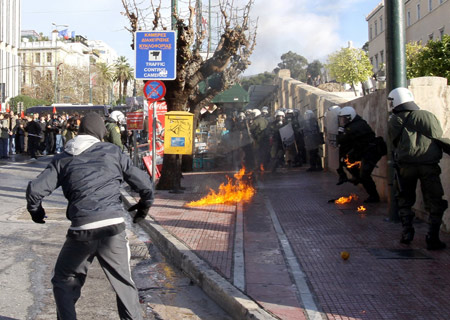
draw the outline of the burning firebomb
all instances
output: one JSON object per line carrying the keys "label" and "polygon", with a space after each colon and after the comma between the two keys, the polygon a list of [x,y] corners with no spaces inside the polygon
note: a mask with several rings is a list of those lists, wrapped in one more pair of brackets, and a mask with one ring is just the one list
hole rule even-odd
{"label": "burning firebomb", "polygon": [[195,207],[218,204],[231,204],[250,201],[252,199],[256,192],[249,179],[244,178],[248,176],[245,171],[245,167],[241,169],[234,176],[234,180],[227,176],[228,183],[222,183],[219,187],[218,193],[211,189],[208,195],[203,198],[199,200],[190,202],[185,205],[188,207]]}

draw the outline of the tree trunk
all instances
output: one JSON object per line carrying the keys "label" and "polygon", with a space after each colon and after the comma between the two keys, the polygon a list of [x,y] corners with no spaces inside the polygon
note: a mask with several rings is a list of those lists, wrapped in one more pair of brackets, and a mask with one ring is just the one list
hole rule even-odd
{"label": "tree trunk", "polygon": [[163,163],[163,168],[161,176],[157,185],[155,189],[162,190],[172,190],[180,187],[181,183],[181,172],[180,167],[177,163],[177,155],[168,154],[164,154]]}
{"label": "tree trunk", "polygon": [[193,170],[193,155],[184,155],[182,156],[181,171],[184,172],[192,172]]}
{"label": "tree trunk", "polygon": [[127,96],[128,80],[124,79],[126,80],[124,80],[123,93],[122,95],[125,99]]}
{"label": "tree trunk", "polygon": [[121,104],[122,98],[122,83],[119,79],[119,103],[117,104]]}

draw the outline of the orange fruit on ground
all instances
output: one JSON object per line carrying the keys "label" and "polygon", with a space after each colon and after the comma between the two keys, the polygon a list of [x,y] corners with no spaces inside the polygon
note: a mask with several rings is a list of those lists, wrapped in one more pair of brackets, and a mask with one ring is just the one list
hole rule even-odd
{"label": "orange fruit on ground", "polygon": [[347,260],[348,259],[350,255],[349,252],[345,251],[342,251],[340,255],[342,256],[340,257],[344,260]]}

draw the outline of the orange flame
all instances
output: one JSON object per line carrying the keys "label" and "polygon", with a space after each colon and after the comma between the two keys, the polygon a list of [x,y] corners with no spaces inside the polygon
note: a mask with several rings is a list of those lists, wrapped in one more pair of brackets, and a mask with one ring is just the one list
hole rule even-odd
{"label": "orange flame", "polygon": [[263,172],[265,171],[264,168],[263,164],[261,162],[260,167],[260,171]]}
{"label": "orange flame", "polygon": [[359,169],[361,165],[361,161],[357,161],[353,163],[350,162],[348,158],[348,154],[344,160],[345,163],[347,168],[349,169],[353,167],[358,167]]}
{"label": "orange flame", "polygon": [[335,204],[344,204],[349,203],[353,200],[358,200],[358,197],[354,194],[350,194],[350,196],[348,197],[340,197],[339,199],[335,200]]}
{"label": "orange flame", "polygon": [[227,176],[228,183],[226,184],[222,183],[219,187],[219,191],[217,193],[211,189],[208,195],[201,199],[197,201],[193,201],[185,205],[188,207],[194,207],[210,205],[217,204],[228,204],[251,200],[254,195],[256,191],[249,183],[243,180],[245,173],[245,167],[238,172],[234,175],[235,181],[234,183],[232,179]]}
{"label": "orange flame", "polygon": [[357,209],[358,212],[365,212],[367,209],[363,206],[359,206]]}

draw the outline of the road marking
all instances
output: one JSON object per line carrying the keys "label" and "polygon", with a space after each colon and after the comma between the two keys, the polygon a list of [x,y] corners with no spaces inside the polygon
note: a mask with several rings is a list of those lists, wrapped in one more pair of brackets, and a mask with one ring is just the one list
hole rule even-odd
{"label": "road marking", "polygon": [[[266,206],[270,214],[274,227],[283,250],[289,267],[291,271],[298,291],[309,320],[322,320],[323,318],[321,313],[314,300],[313,294],[307,282],[307,276],[302,270],[299,264],[291,246],[282,228],[275,211],[268,197],[264,196],[265,200]],[[264,187],[262,182],[258,180],[258,187]]]}
{"label": "road marking", "polygon": [[236,207],[235,239],[234,240],[234,254],[233,277],[233,284],[239,289],[243,291],[245,290],[245,267],[244,254],[243,221],[243,211],[242,204],[238,203]]}

